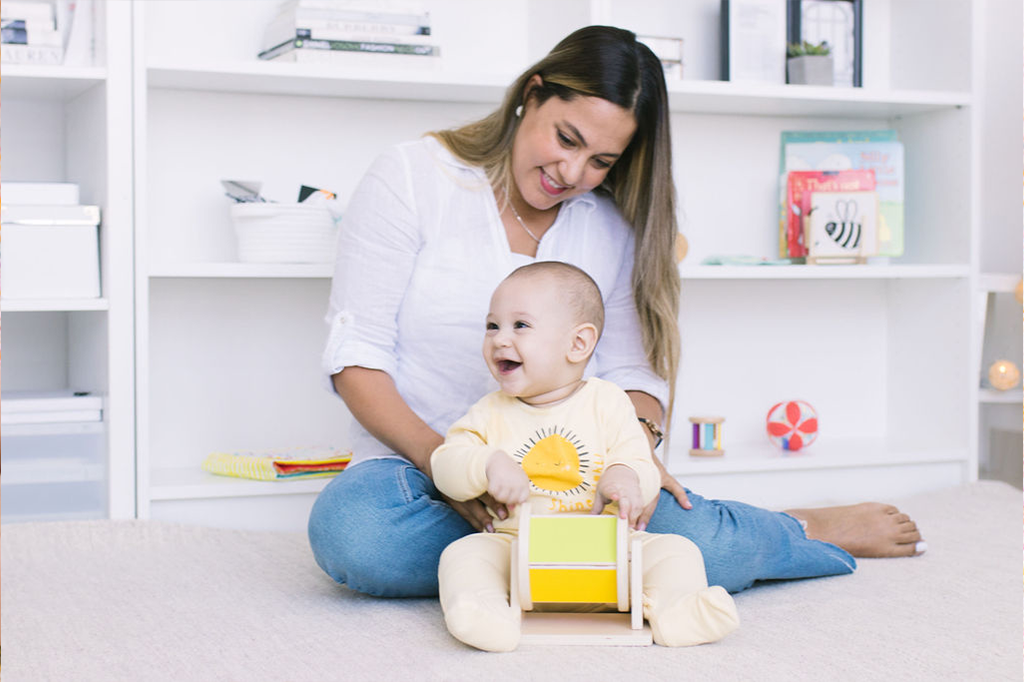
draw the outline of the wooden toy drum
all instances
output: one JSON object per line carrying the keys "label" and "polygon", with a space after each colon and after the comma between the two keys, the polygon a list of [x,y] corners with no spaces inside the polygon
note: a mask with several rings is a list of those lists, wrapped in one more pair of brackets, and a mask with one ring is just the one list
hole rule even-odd
{"label": "wooden toy drum", "polygon": [[547,605],[550,611],[561,605],[586,604],[613,605],[620,614],[594,613],[523,613],[523,641],[571,644],[651,644],[650,628],[644,626],[642,598],[641,540],[629,539],[627,521],[611,515],[565,514],[531,516],[527,503],[519,507],[519,535],[512,545],[511,560],[510,603],[518,606],[525,612],[533,612],[537,605]]}
{"label": "wooden toy drum", "polygon": [[689,420],[692,424],[692,446],[689,452],[690,456],[705,457],[723,456],[724,452],[722,445],[722,426],[724,422],[724,417],[690,417]]}

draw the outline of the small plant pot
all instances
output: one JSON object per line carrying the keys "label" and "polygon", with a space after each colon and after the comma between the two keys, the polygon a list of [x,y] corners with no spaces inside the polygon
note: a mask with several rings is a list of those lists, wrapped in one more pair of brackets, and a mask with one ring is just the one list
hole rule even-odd
{"label": "small plant pot", "polygon": [[833,57],[829,55],[804,55],[787,59],[787,82],[791,84],[814,85],[832,86],[834,82],[833,67]]}

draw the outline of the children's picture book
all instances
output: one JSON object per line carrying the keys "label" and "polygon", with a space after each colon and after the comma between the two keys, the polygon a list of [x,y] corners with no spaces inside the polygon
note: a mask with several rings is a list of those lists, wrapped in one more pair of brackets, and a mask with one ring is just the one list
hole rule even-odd
{"label": "children's picture book", "polygon": [[807,168],[787,168],[787,147],[792,144],[823,143],[894,142],[898,140],[896,131],[891,129],[879,129],[877,130],[840,131],[783,131],[780,136],[779,171],[779,216],[778,220],[779,238],[779,258],[787,258],[787,242],[786,238],[787,222],[787,175],[790,170],[811,170]]}
{"label": "children's picture book", "polygon": [[817,192],[839,192],[872,191],[876,189],[876,180],[873,170],[848,170],[846,171],[791,171],[787,177],[786,228],[784,236],[786,250],[782,257],[797,258],[807,257],[808,253],[805,231],[805,219],[811,212],[811,194]]}
{"label": "children's picture book", "polygon": [[296,448],[260,451],[216,452],[209,454],[202,465],[202,469],[213,474],[267,481],[289,480],[332,476],[344,470],[352,458],[351,452],[329,447],[301,447]]}
{"label": "children's picture book", "polygon": [[904,151],[902,143],[895,141],[878,141],[874,142],[808,143],[794,143],[786,145],[785,164],[787,171],[802,170],[828,171],[869,170],[874,172],[879,204],[878,241],[878,256],[898,256],[904,253]]}
{"label": "children's picture book", "polygon": [[866,257],[875,255],[877,251],[876,231],[877,225],[877,193],[873,191],[845,191],[841,192],[810,192],[805,236],[808,249],[807,263],[862,263]]}

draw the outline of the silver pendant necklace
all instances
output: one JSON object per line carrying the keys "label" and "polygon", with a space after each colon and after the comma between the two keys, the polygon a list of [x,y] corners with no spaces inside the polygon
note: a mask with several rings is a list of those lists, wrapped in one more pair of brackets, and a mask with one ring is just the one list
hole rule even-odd
{"label": "silver pendant necklace", "polygon": [[507,189],[505,192],[506,202],[518,222],[526,233],[538,244],[542,241],[528,228],[511,201]]}

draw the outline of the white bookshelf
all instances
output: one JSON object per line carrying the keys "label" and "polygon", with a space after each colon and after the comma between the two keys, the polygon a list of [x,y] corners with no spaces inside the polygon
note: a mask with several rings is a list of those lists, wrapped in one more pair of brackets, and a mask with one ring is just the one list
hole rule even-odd
{"label": "white bookshelf", "polygon": [[[676,413],[676,441],[685,440],[687,415],[713,413],[726,415],[727,455],[718,461],[696,461],[678,449],[666,456],[669,469],[696,492],[765,504],[834,501],[939,488],[978,477],[978,405],[990,401],[975,380],[981,341],[966,321],[978,318],[978,287],[1007,286],[982,274],[1013,270],[980,254],[1019,249],[1019,232],[980,219],[987,190],[980,182],[984,111],[978,93],[994,63],[985,61],[994,3],[951,0],[940,14],[925,0],[879,0],[864,11],[866,36],[881,36],[865,54],[865,88],[851,89],[729,83],[717,81],[717,0],[629,2],[622,0],[511,1],[482,7],[471,0],[435,0],[430,7],[444,55],[434,68],[406,69],[290,64],[256,61],[263,24],[274,10],[274,2],[164,0],[134,4],[135,233],[139,515],[240,527],[298,527],[324,480],[263,483],[211,476],[198,468],[209,451],[345,442],[351,418],[337,399],[321,388],[318,366],[332,265],[265,265],[236,263],[234,236],[220,179],[262,179],[266,195],[288,201],[301,183],[332,189],[345,202],[373,158],[387,145],[483,116],[500,101],[512,76],[571,30],[588,23],[612,23],[646,34],[678,33],[686,38],[686,79],[669,82],[681,222],[691,250],[682,266],[684,351]],[[907,149],[906,255],[865,266],[699,266],[706,255],[776,255],[778,135],[782,130],[895,128]],[[764,414],[772,403],[789,398],[808,399],[820,412],[823,433],[803,456],[782,458],[764,439]],[[192,35],[191,49],[182,52],[176,35]],[[787,498],[765,496],[768,487]],[[205,22],[193,21],[201,5]]]}
{"label": "white bookshelf", "polygon": [[131,4],[97,0],[93,25],[98,28],[92,62],[80,65],[45,65],[3,64],[2,97],[4,105],[2,183],[10,181],[71,182],[79,184],[82,203],[101,206],[100,267],[102,297],[93,299],[8,300],[0,297],[0,309],[4,314],[4,391],[85,390],[104,397],[103,422],[88,423],[4,425],[3,430],[3,522],[81,518],[130,518],[135,516],[135,432],[133,342],[132,148],[130,136],[123,133],[131,129]]}

